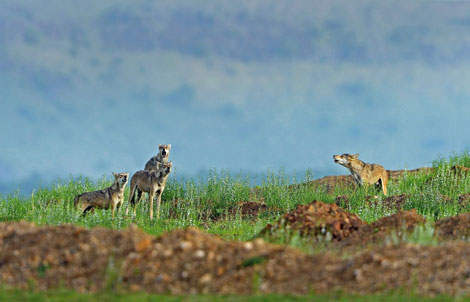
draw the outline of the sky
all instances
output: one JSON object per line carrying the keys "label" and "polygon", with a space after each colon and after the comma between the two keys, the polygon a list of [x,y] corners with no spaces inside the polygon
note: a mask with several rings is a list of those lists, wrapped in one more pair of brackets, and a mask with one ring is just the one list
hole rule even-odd
{"label": "sky", "polygon": [[143,168],[147,160],[157,152],[158,144],[172,143],[171,157],[177,177],[197,177],[214,168],[255,175],[284,169],[289,173],[298,173],[310,169],[316,178],[328,175],[348,174],[347,169],[333,163],[332,154],[359,153],[363,161],[383,164],[387,169],[410,169],[429,165],[438,157],[466,151],[470,143],[470,66],[470,1],[364,1],[260,0],[180,1],[118,0],[114,1],[30,0],[2,0],[0,6],[0,194],[20,189],[25,194],[37,186],[62,178],[84,176],[95,178],[111,176],[111,172],[134,172]]}

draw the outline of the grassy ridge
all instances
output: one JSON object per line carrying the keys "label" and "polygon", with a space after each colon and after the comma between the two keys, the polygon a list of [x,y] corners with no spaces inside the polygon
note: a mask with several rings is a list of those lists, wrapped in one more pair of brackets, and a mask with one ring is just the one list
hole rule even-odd
{"label": "grassy ridge", "polygon": [[[330,194],[319,188],[308,184],[312,181],[312,174],[308,171],[303,179],[297,179],[289,176],[284,170],[266,173],[260,184],[255,186],[249,177],[238,175],[232,175],[227,171],[219,171],[213,170],[205,179],[199,178],[178,181],[174,175],[169,180],[163,196],[161,219],[153,222],[148,220],[148,205],[145,200],[138,206],[136,220],[124,216],[129,192],[128,186],[125,193],[125,204],[116,218],[112,220],[110,211],[98,210],[84,217],[72,206],[74,197],[82,192],[100,189],[110,185],[112,180],[104,177],[95,182],[85,177],[72,178],[59,180],[50,187],[39,188],[28,198],[15,194],[0,197],[0,221],[26,220],[41,224],[58,224],[71,223],[87,227],[101,226],[111,228],[124,228],[133,223],[150,233],[157,235],[169,230],[194,225],[227,239],[244,240],[252,238],[268,223],[275,221],[286,212],[301,204],[317,199],[331,204],[338,195],[346,195],[349,200],[348,210],[359,215],[364,220],[370,222],[392,213],[393,209],[383,207],[380,201],[384,197],[379,194],[379,202],[373,206],[365,201],[368,196],[377,194],[373,188],[360,188],[355,190],[346,188],[337,188]],[[468,206],[459,206],[457,201],[459,195],[470,192],[470,178],[455,175],[450,168],[454,165],[470,166],[470,153],[464,153],[445,158],[441,158],[433,162],[434,171],[427,174],[406,174],[398,180],[389,183],[389,195],[407,194],[409,197],[404,206],[405,209],[415,209],[431,221],[469,211]],[[266,204],[269,211],[259,215],[258,219],[242,219],[238,209],[240,201],[258,201]],[[307,184],[294,186],[291,184]]]}

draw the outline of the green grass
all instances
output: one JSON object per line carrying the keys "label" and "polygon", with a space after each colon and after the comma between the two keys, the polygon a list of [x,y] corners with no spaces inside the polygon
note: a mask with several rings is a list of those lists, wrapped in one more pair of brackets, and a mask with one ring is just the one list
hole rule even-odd
{"label": "green grass", "polygon": [[312,295],[300,296],[278,295],[229,296],[211,295],[197,295],[179,296],[159,295],[143,293],[128,293],[124,294],[118,293],[112,293],[82,294],[63,290],[42,292],[11,290],[0,290],[0,301],[60,302],[58,301],[77,302],[125,302],[129,301],[136,302],[210,302],[218,301],[225,302],[283,302],[287,301],[300,302],[306,301],[313,302],[393,302],[398,301],[417,302],[438,301],[436,302],[465,301],[470,301],[470,299],[464,297],[456,298],[442,296],[431,298],[409,295],[394,294],[380,295],[368,295],[364,296],[348,295],[339,293],[326,295]]}
{"label": "green grass", "polygon": [[[61,179],[48,187],[38,188],[27,198],[15,193],[0,197],[0,221],[11,221],[24,220],[42,224],[58,225],[70,223],[86,227],[126,228],[133,223],[149,233],[156,235],[177,228],[196,226],[226,239],[245,240],[252,238],[267,224],[275,221],[298,205],[317,200],[333,203],[337,195],[346,195],[350,201],[347,210],[357,214],[366,222],[374,221],[384,216],[392,214],[394,210],[383,207],[381,201],[385,197],[371,188],[359,188],[355,190],[342,188],[337,188],[330,194],[319,188],[307,184],[312,180],[312,174],[309,170],[303,179],[292,178],[283,170],[276,172],[270,171],[264,175],[259,185],[253,186],[251,178],[240,175],[232,175],[227,171],[219,171],[214,170],[205,179],[199,178],[178,181],[174,175],[170,178],[162,199],[161,219],[151,222],[148,218],[148,204],[145,200],[138,206],[136,219],[124,216],[128,198],[129,188],[125,191],[125,204],[116,218],[112,219],[110,211],[98,210],[83,217],[72,207],[73,199],[77,194],[106,187],[111,184],[111,179],[103,178],[96,181],[84,177]],[[414,209],[431,221],[458,214],[470,210],[468,206],[460,207],[457,201],[459,195],[470,192],[470,177],[457,177],[450,171],[450,167],[456,164],[470,166],[470,153],[464,153],[446,158],[441,158],[433,162],[434,172],[426,174],[405,174],[399,181],[389,182],[389,195],[407,194],[409,197],[404,206],[405,209]],[[251,201],[264,202],[270,210],[261,214],[255,219],[243,219],[239,214],[239,205],[240,201]],[[375,206],[366,202],[367,198],[378,194],[379,200]]]}

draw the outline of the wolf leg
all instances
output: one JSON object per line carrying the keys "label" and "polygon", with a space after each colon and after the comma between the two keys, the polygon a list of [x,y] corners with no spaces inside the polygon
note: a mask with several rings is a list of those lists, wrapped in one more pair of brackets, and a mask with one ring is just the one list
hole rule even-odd
{"label": "wolf leg", "polygon": [[113,201],[111,207],[112,207],[111,211],[112,209],[112,216],[114,219],[115,215],[116,205]]}
{"label": "wolf leg", "polygon": [[160,215],[160,208],[161,200],[162,190],[160,189],[156,191],[157,195],[157,209],[156,218],[159,219]]}
{"label": "wolf leg", "polygon": [[143,196],[143,191],[141,191],[138,187],[136,188],[137,192],[137,201],[134,205],[133,203],[133,216],[136,217],[136,212],[137,204],[139,204]]}
{"label": "wolf leg", "polygon": [[116,215],[118,215],[120,208],[123,202],[121,201],[119,201],[116,205]]}
{"label": "wolf leg", "polygon": [[153,191],[149,192],[149,210],[150,220],[153,220],[153,201],[155,192],[152,190]]}
{"label": "wolf leg", "polygon": [[387,187],[388,177],[384,177],[382,178],[381,179],[382,189],[385,196],[387,196]]}

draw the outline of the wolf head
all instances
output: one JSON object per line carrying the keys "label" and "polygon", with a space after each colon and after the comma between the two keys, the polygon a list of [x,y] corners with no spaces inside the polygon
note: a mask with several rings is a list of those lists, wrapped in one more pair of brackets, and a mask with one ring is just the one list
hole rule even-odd
{"label": "wolf head", "polygon": [[159,153],[161,156],[161,158],[167,159],[169,155],[171,147],[171,144],[167,144],[165,145],[161,144],[157,147],[159,148]]}
{"label": "wolf head", "polygon": [[171,171],[172,167],[172,162],[170,161],[171,162],[164,163],[161,165],[159,170],[160,172],[163,176],[167,176]]}
{"label": "wolf head", "polygon": [[348,166],[354,161],[358,159],[359,154],[349,155],[351,154],[343,154],[341,155],[333,155],[334,161],[334,162],[344,166]]}
{"label": "wolf head", "polygon": [[129,173],[114,173],[113,171],[113,174],[115,178],[115,183],[117,183],[118,184],[120,188],[122,188],[127,184],[129,177]]}

